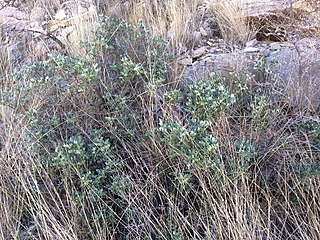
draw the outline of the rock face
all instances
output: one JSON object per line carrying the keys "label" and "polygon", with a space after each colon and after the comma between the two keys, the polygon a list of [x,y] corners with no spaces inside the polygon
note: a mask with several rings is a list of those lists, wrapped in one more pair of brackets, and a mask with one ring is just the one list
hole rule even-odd
{"label": "rock face", "polygon": [[25,29],[28,24],[28,16],[25,12],[21,11],[17,8],[8,6],[1,9],[0,10],[0,25],[7,25],[7,26],[18,30],[22,30]]}
{"label": "rock face", "polygon": [[182,78],[187,82],[193,82],[202,79],[208,79],[210,72],[214,72],[223,77],[230,77],[230,73],[234,71],[253,74],[256,76],[256,80],[271,83],[276,83],[283,87],[292,101],[303,101],[308,105],[319,106],[320,102],[320,43],[315,39],[306,38],[294,43],[275,43],[269,44],[259,43],[254,47],[247,47],[242,50],[226,53],[206,54],[196,61],[190,66],[186,66],[182,74]]}
{"label": "rock face", "polygon": [[88,37],[94,29],[93,25],[96,21],[97,15],[97,10],[91,1],[75,2],[71,1],[67,1],[57,4],[57,8],[54,14],[49,13],[45,6],[38,4],[29,9],[21,3],[14,6],[0,0],[0,31],[1,37],[0,45],[2,49],[6,49],[10,57],[10,61],[15,65],[24,62],[31,62],[36,59],[45,59],[49,52],[56,51],[67,48],[71,51],[81,41],[87,40],[86,37]]}
{"label": "rock face", "polygon": [[[320,2],[316,0],[309,0],[305,1],[295,0],[290,1],[274,0],[265,1],[257,0],[252,0],[247,2],[245,9],[246,15],[249,22],[260,26],[255,39],[251,39],[246,44],[237,46],[228,46],[221,37],[217,39],[211,38],[204,41],[192,51],[188,54],[183,55],[183,59],[189,59],[188,64],[184,64],[184,69],[181,74],[182,79],[186,82],[190,82],[197,81],[201,79],[208,79],[210,72],[214,72],[223,77],[230,78],[230,72],[234,71],[252,74],[254,74],[257,82],[277,84],[285,92],[291,103],[300,103],[306,107],[317,108],[320,106],[320,47],[319,39],[320,27]],[[207,10],[202,8],[206,19],[215,19],[211,17]],[[210,2],[215,5],[215,0]],[[203,53],[195,56],[199,52]]]}

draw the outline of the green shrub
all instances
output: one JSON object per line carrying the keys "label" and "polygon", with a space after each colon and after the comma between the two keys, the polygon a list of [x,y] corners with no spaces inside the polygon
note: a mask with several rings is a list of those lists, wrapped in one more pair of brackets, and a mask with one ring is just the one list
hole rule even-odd
{"label": "green shrub", "polygon": [[[296,174],[304,184],[306,179],[314,179],[319,176],[319,162],[320,130],[318,118],[309,118],[304,121],[298,120],[286,112],[286,105],[274,102],[270,86],[254,86],[254,75],[234,73],[228,78],[222,78],[212,73],[209,78],[180,87],[178,83],[173,81],[167,65],[168,57],[166,44],[161,38],[153,37],[141,22],[133,24],[103,16],[95,40],[85,44],[86,56],[74,56],[56,55],[46,61],[36,62],[15,74],[15,90],[7,89],[1,90],[1,103],[10,105],[19,115],[19,121],[25,121],[28,131],[26,147],[30,151],[28,160],[22,163],[30,170],[32,185],[29,192],[35,191],[49,202],[54,202],[53,196],[36,189],[50,189],[43,175],[50,179],[63,204],[68,203],[65,209],[72,209],[81,229],[79,238],[86,239],[188,239],[222,238],[247,239],[238,233],[229,234],[233,229],[217,232],[216,225],[223,229],[230,224],[249,221],[253,206],[259,209],[259,214],[278,220],[278,205],[286,196],[283,190],[294,185]],[[252,226],[250,221],[249,232],[257,232],[264,223],[259,222]],[[259,60],[256,67],[260,69],[264,63]],[[305,192],[306,183],[304,189],[295,195],[300,196]],[[26,208],[31,208],[32,203],[28,202]],[[308,156],[308,161],[304,161],[303,156]],[[265,210],[263,204],[269,206]]]}
{"label": "green shrub", "polygon": [[[102,17],[95,38],[92,42],[84,44],[86,51],[85,56],[74,56],[56,55],[45,61],[36,62],[21,69],[16,75],[17,84],[14,94],[8,90],[9,96],[0,98],[7,104],[13,99],[13,107],[19,109],[28,125],[32,154],[36,165],[41,169],[48,171],[57,184],[57,191],[61,193],[61,198],[66,198],[65,193],[71,190],[72,200],[79,209],[79,218],[82,214],[82,224],[87,226],[88,230],[86,237],[92,236],[97,233],[99,224],[108,219],[110,232],[125,232],[126,224],[130,225],[133,220],[141,218],[138,211],[134,210],[134,206],[128,208],[126,203],[134,182],[128,168],[136,163],[130,159],[130,153],[124,149],[142,149],[145,137],[144,130],[144,115],[150,101],[158,101],[158,92],[166,80],[168,73],[166,63],[167,56],[165,52],[166,44],[161,38],[153,37],[141,22],[134,24],[107,17]],[[34,171],[35,178],[43,185],[41,172]],[[122,224],[117,225],[120,220]],[[100,213],[96,213],[98,208]]]}
{"label": "green shrub", "polygon": [[223,111],[228,111],[231,107],[236,101],[236,98],[234,94],[230,92],[230,91],[223,82],[218,82],[213,78],[207,80],[203,80],[190,85],[188,90],[186,106],[187,106],[187,111],[191,113],[194,119],[203,120],[210,120],[219,113]]}
{"label": "green shrub", "polygon": [[160,121],[159,132],[163,134],[162,142],[167,146],[167,151],[169,159],[180,159],[186,164],[189,169],[191,168],[206,169],[214,167],[218,160],[217,156],[219,147],[219,141],[212,135],[206,130],[210,126],[210,122],[206,121],[190,121],[188,125],[184,126],[176,123]]}

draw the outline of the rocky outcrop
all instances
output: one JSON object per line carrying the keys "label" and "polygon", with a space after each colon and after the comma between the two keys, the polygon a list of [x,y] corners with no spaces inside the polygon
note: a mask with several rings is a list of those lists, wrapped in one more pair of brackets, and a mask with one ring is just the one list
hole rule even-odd
{"label": "rocky outcrop", "polygon": [[0,27],[1,39],[0,43],[2,48],[7,49],[11,62],[15,65],[22,62],[31,62],[36,59],[45,59],[48,53],[65,49],[72,50],[82,40],[87,40],[84,38],[94,30],[92,24],[96,22],[97,14],[96,8],[91,1],[84,1],[82,5],[80,2],[66,1],[60,5],[52,17],[42,4],[36,4],[32,9],[27,9],[21,5],[13,6],[3,3],[0,4]]}
{"label": "rocky outcrop", "polygon": [[12,28],[12,29],[21,30],[25,29],[27,27],[29,18],[27,14],[24,12],[19,10],[18,8],[8,6],[1,9],[0,10],[0,23],[1,25],[5,25]]}
{"label": "rocky outcrop", "polygon": [[[320,104],[320,52],[319,33],[320,21],[319,6],[313,1],[276,1],[278,0],[266,1],[254,0],[249,2],[246,9],[248,21],[252,21],[257,25],[265,26],[257,31],[256,38],[249,41],[244,45],[235,45],[231,46],[224,42],[224,40],[218,37],[204,38],[196,48],[187,52],[178,58],[177,62],[183,69],[181,75],[182,81],[187,82],[197,81],[201,79],[208,79],[210,72],[214,72],[223,77],[230,78],[230,73],[234,71],[255,75],[256,81],[260,83],[275,84],[285,92],[291,103],[298,103],[311,108],[318,108]],[[201,8],[202,14],[205,14],[205,22],[209,19],[214,19],[214,16],[210,16],[206,9]]]}
{"label": "rocky outcrop", "polygon": [[[214,72],[223,77],[230,78],[230,73],[234,71],[252,74],[256,76],[256,81],[266,83],[274,83],[283,88],[286,92],[293,102],[303,102],[313,108],[319,106],[320,102],[320,86],[319,82],[320,70],[320,44],[317,39],[305,38],[293,43],[286,42],[282,43],[257,43],[256,45],[247,47],[243,49],[230,52],[218,53],[209,53],[214,51],[208,47],[204,48],[206,53],[191,64],[186,64],[182,74],[182,79],[187,82],[197,81],[201,79],[208,79],[210,72]],[[185,64],[182,58],[180,64]]]}

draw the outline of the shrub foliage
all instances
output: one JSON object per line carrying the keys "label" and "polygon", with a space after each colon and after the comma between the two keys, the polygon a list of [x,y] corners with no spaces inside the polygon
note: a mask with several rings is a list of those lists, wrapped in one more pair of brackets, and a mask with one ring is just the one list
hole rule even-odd
{"label": "shrub foliage", "polygon": [[[56,55],[45,61],[37,62],[20,70],[15,76],[15,89],[3,89],[1,98],[3,103],[15,108],[18,115],[28,126],[25,149],[31,154],[23,167],[30,170],[34,185],[32,189],[49,202],[55,202],[51,183],[60,198],[58,206],[65,205],[65,214],[77,223],[72,230],[80,239],[286,239],[291,236],[299,237],[295,219],[308,220],[303,213],[306,206],[311,209],[319,207],[312,199],[319,194],[312,189],[319,176],[320,120],[313,112],[306,112],[299,116],[294,114],[287,102],[275,102],[270,94],[270,85],[256,85],[252,75],[231,74],[229,79],[212,74],[210,78],[188,84],[180,88],[171,77],[170,60],[166,44],[161,38],[153,37],[142,22],[133,24],[103,16],[94,41],[83,44],[87,54],[83,56]],[[40,237],[45,235],[43,221],[32,219],[32,210],[36,204],[25,200],[26,210],[20,217],[27,220],[26,225],[36,228]],[[279,223],[280,212],[288,220]],[[20,229],[20,235],[25,235],[26,230]],[[52,215],[59,222],[60,215]],[[277,99],[283,99],[282,92]]]}

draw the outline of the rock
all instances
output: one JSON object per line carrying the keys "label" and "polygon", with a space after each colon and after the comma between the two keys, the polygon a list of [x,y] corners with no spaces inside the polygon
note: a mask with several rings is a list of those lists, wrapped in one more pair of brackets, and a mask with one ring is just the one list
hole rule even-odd
{"label": "rock", "polygon": [[5,126],[2,122],[2,124],[0,124],[0,151],[3,149],[5,141],[5,132],[6,134],[5,130]]}
{"label": "rock", "polygon": [[211,47],[214,48],[216,45],[214,42],[208,41],[207,40],[207,44]]}
{"label": "rock", "polygon": [[47,51],[47,48],[44,42],[40,41],[41,42],[37,42],[34,48],[34,55],[37,59],[44,60],[45,60],[46,55]]}
{"label": "rock", "polygon": [[[182,78],[187,82],[192,82],[209,78],[209,73],[214,72],[223,77],[230,78],[230,72],[235,70],[239,72],[247,73],[256,75],[256,81],[264,83],[274,84],[284,91],[284,95],[290,103],[299,105],[306,108],[317,109],[320,105],[320,86],[319,82],[320,70],[320,44],[317,39],[302,39],[296,43],[296,46],[288,43],[284,44],[270,44],[266,46],[258,45],[254,48],[246,48],[246,51],[239,51],[228,53],[220,53],[214,52],[215,48],[210,49],[210,53],[203,56],[192,64],[187,66],[182,74]],[[257,60],[261,61],[262,56],[262,65],[258,70],[256,67]]]}
{"label": "rock", "polygon": [[208,36],[208,34],[206,30],[202,27],[201,26],[200,31],[201,36],[206,37]]}
{"label": "rock", "polygon": [[187,57],[183,57],[183,58],[177,60],[177,63],[184,66],[191,66],[192,64],[192,58],[188,56]]}
{"label": "rock", "polygon": [[[291,40],[293,36],[306,37],[312,34],[311,36],[320,35],[319,31],[311,29],[319,29],[319,0],[310,1],[302,0],[290,0],[286,1],[276,0],[270,0],[266,1],[262,0],[250,0],[252,1],[247,1],[242,10],[243,13],[245,13],[246,19],[253,28],[257,30],[256,35],[257,40],[262,41],[272,41],[281,42],[288,41],[289,37]],[[306,31],[302,31],[301,26],[306,27]]]}
{"label": "rock", "polygon": [[72,33],[72,32],[76,31],[76,27],[72,25],[67,27],[61,28],[61,34],[62,36],[66,36],[66,37]]}
{"label": "rock", "polygon": [[215,17],[209,17],[204,21],[203,26],[205,28],[212,27],[215,23],[216,25],[216,22],[214,18]]}
{"label": "rock", "polygon": [[172,31],[170,30],[168,30],[166,36],[167,34],[167,39],[170,40],[172,39]]}
{"label": "rock", "polygon": [[270,50],[266,48],[262,47],[260,49],[259,55],[264,57],[268,57],[270,54]]}
{"label": "rock", "polygon": [[191,34],[193,35],[191,36],[194,42],[196,42],[200,41],[201,37],[201,33],[199,31],[195,31]]}
{"label": "rock", "polygon": [[57,20],[62,20],[67,18],[67,16],[64,10],[62,9],[61,9],[55,14],[54,18]]}
{"label": "rock", "polygon": [[0,10],[0,25],[5,25],[15,30],[23,30],[28,24],[28,16],[25,12],[21,11],[17,8],[13,7],[5,7]]}
{"label": "rock", "polygon": [[247,47],[242,51],[245,53],[253,53],[258,52],[261,50],[259,48],[253,47]]}
{"label": "rock", "polygon": [[19,10],[20,9],[13,7],[8,7],[10,6],[6,7],[5,7],[0,10],[0,24],[8,18],[14,18],[18,20],[26,20],[28,19],[28,15],[24,12]]}
{"label": "rock", "polygon": [[296,47],[300,50],[302,51],[308,49],[306,48],[312,49],[316,48],[320,48],[320,44],[318,39],[308,38],[304,38],[302,39],[297,42],[296,43]]}
{"label": "rock", "polygon": [[251,47],[255,47],[257,44],[257,39],[253,39],[253,40],[247,42],[246,45],[247,48]]}
{"label": "rock", "polygon": [[126,1],[121,5],[123,5],[124,11],[127,12],[129,11],[131,5],[130,1]]}
{"label": "rock", "polygon": [[45,18],[46,13],[45,9],[41,7],[35,6],[31,11],[30,16],[30,20],[34,22],[42,22]]}
{"label": "rock", "polygon": [[[95,7],[91,8],[87,8],[89,10],[84,13],[80,14],[61,20],[57,20],[57,19],[44,22],[42,24],[43,29],[48,30],[46,31],[52,32],[59,28],[73,25],[77,26],[81,21],[82,25],[84,23],[88,23],[89,27],[93,27],[92,23],[96,21],[97,17],[97,11]],[[61,12],[60,16],[56,17],[61,18],[65,15]]]}
{"label": "rock", "polygon": [[246,5],[246,9],[244,10],[247,14],[248,17],[264,16],[269,15],[274,15],[279,14],[283,12],[289,11],[290,13],[290,10],[299,12],[304,11],[310,11],[311,9],[308,5],[307,1],[300,1],[302,0],[294,1],[286,1],[272,0],[268,1],[262,0],[251,0],[253,1],[249,1]]}
{"label": "rock", "polygon": [[210,48],[209,50],[209,54],[210,53],[216,54],[225,52],[225,49],[218,48],[214,47],[215,48]]}
{"label": "rock", "polygon": [[276,51],[281,49],[281,45],[277,43],[271,43],[269,49],[272,51]]}
{"label": "rock", "polygon": [[204,46],[202,47],[201,47],[195,50],[191,53],[191,57],[194,58],[198,58],[205,54],[206,52],[206,47]]}
{"label": "rock", "polygon": [[86,9],[88,8],[83,7],[80,5],[78,5],[77,8],[77,14],[82,14],[90,10]]}

